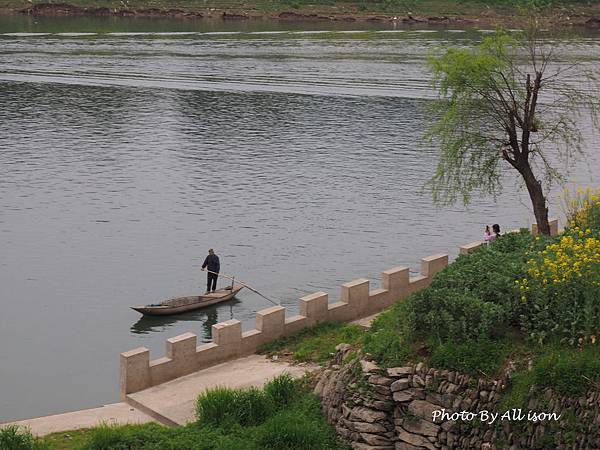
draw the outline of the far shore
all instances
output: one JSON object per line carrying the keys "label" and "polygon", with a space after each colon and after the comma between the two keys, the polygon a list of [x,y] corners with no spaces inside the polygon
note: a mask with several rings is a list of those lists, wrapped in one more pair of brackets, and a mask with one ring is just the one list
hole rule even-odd
{"label": "far shore", "polygon": [[[423,2],[409,11],[399,6],[394,8],[375,3],[336,3],[317,5],[298,4],[291,1],[283,1],[273,4],[234,2],[222,3],[218,0],[197,6],[173,7],[176,2],[150,4],[144,1],[119,2],[115,0],[74,0],[70,3],[55,3],[15,0],[0,0],[0,15],[23,15],[53,17],[74,16],[148,18],[169,18],[185,20],[210,19],[220,19],[226,21],[273,20],[288,22],[346,22],[395,23],[409,25],[511,27],[525,26],[528,20],[527,15],[518,9],[503,7],[490,7],[475,3],[471,4],[434,1],[429,3]],[[539,17],[544,26],[556,28],[582,27],[600,30],[600,3],[593,5],[585,5],[573,3],[566,3],[544,10]]]}

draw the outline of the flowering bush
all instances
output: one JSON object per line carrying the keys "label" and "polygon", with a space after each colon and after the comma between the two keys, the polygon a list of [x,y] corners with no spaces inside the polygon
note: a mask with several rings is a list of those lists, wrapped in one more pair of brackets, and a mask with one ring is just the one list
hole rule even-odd
{"label": "flowering bush", "polygon": [[[574,227],[566,229],[558,242],[547,246],[544,250],[531,254],[526,266],[526,276],[515,282],[521,292],[521,300],[525,305],[525,313],[522,317],[522,325],[530,337],[542,343],[550,339],[557,338],[570,344],[596,343],[596,338],[600,333],[600,239],[594,236],[598,231],[591,228],[581,229],[576,223],[589,223],[588,215],[577,212],[572,216]],[[587,206],[588,213],[596,205],[592,203]]]}
{"label": "flowering bush", "polygon": [[564,207],[567,218],[568,226],[571,228],[579,227],[581,229],[585,229],[594,230],[600,233],[600,188],[594,190],[589,188],[584,189],[578,188],[572,197],[568,189],[565,189],[564,197]]}

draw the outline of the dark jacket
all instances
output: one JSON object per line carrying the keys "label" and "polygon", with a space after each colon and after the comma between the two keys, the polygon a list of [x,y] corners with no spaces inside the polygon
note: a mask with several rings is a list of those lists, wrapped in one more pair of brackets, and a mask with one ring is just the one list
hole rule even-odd
{"label": "dark jacket", "polygon": [[215,254],[211,255],[209,254],[205,259],[202,268],[208,268],[209,271],[215,272],[219,272],[220,270],[220,264],[218,256]]}

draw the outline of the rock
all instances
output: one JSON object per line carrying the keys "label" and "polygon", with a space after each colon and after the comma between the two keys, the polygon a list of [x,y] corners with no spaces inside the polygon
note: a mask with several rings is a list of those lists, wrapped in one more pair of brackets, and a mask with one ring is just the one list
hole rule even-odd
{"label": "rock", "polygon": [[415,372],[417,373],[422,372],[423,368],[424,368],[424,364],[421,362],[417,364],[415,368]]}
{"label": "rock", "polygon": [[420,447],[424,447],[430,450],[436,450],[436,448],[429,440],[422,436],[410,433],[402,429],[398,429],[398,436],[400,440],[410,444],[414,446]]}
{"label": "rock", "polygon": [[400,403],[409,401],[414,400],[413,394],[410,392],[400,391],[402,392],[395,392],[393,395],[393,400]]}
{"label": "rock", "polygon": [[441,427],[423,419],[417,418],[405,418],[402,423],[402,428],[409,432],[426,436],[437,436],[437,435]]}
{"label": "rock", "polygon": [[444,401],[442,395],[432,392],[434,393],[427,393],[425,397],[425,400],[431,403],[439,405],[443,405]]}
{"label": "rock", "polygon": [[441,402],[444,407],[448,409],[450,409],[454,403],[454,402],[456,398],[454,395],[450,394],[442,394],[441,398]]}
{"label": "rock", "polygon": [[401,378],[405,378],[413,373],[413,368],[411,367],[398,367],[394,368],[391,368],[387,369],[387,374],[391,377]]}
{"label": "rock", "polygon": [[455,448],[454,445],[456,441],[455,435],[452,433],[448,432],[446,437],[447,443],[447,445],[451,448]]}
{"label": "rock", "polygon": [[448,432],[452,430],[456,425],[456,422],[454,421],[446,421],[441,424],[441,428],[445,431]]}
{"label": "rock", "polygon": [[371,384],[379,385],[384,386],[389,386],[392,384],[393,380],[389,378],[383,376],[377,375],[372,375],[368,378],[368,382]]}
{"label": "rock", "polygon": [[342,413],[343,417],[348,418],[350,415],[352,411],[347,405],[343,403],[341,407],[342,411]]}
{"label": "rock", "polygon": [[369,400],[364,402],[364,406],[374,409],[380,410],[383,411],[391,411],[394,407],[394,406],[393,402],[389,401],[373,400]]}
{"label": "rock", "polygon": [[377,446],[383,446],[390,445],[393,443],[388,439],[386,438],[376,434],[361,433],[360,436],[364,441],[370,445]]}
{"label": "rock", "polygon": [[432,415],[433,411],[441,409],[440,407],[429,402],[422,400],[414,400],[408,405],[408,409],[413,415],[429,421],[433,423],[433,419]]}
{"label": "rock", "polygon": [[405,402],[409,401],[423,398],[425,394],[421,391],[416,389],[407,389],[403,391],[394,392],[393,397],[394,401],[399,402]]}
{"label": "rock", "polygon": [[384,398],[388,398],[390,395],[390,388],[386,386],[376,385],[371,385],[370,388],[371,391],[376,393],[384,397]]}
{"label": "rock", "polygon": [[354,422],[349,422],[349,426],[355,431],[361,433],[384,433],[388,430],[382,425],[378,423]]}
{"label": "rock", "polygon": [[407,443],[405,442],[396,442],[395,446],[395,450],[419,450],[422,448]]}
{"label": "rock", "polygon": [[413,386],[418,388],[426,386],[425,385],[425,381],[418,375],[414,375],[413,378]]}
{"label": "rock", "polygon": [[394,450],[394,447],[390,445],[384,446],[375,446],[363,443],[353,442],[351,446],[353,450]]}
{"label": "rock", "polygon": [[406,379],[400,379],[393,382],[390,387],[391,391],[394,392],[401,391],[406,389],[410,387],[410,382]]}
{"label": "rock", "polygon": [[376,364],[370,361],[362,360],[360,360],[362,371],[365,374],[381,371],[381,368]]}
{"label": "rock", "polygon": [[456,384],[449,382],[447,386],[446,387],[446,393],[454,393],[458,390],[458,386]]}
{"label": "rock", "polygon": [[351,420],[354,420],[371,423],[384,420],[386,419],[386,413],[381,411],[375,411],[365,407],[354,407],[351,412],[350,417]]}

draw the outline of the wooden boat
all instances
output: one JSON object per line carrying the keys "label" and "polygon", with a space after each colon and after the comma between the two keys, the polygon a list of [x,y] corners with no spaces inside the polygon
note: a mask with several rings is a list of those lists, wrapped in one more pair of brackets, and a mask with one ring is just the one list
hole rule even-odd
{"label": "wooden boat", "polygon": [[232,299],[244,286],[236,284],[225,287],[204,295],[182,297],[170,299],[154,305],[139,306],[131,307],[132,309],[145,315],[169,315],[181,313],[197,309]]}

